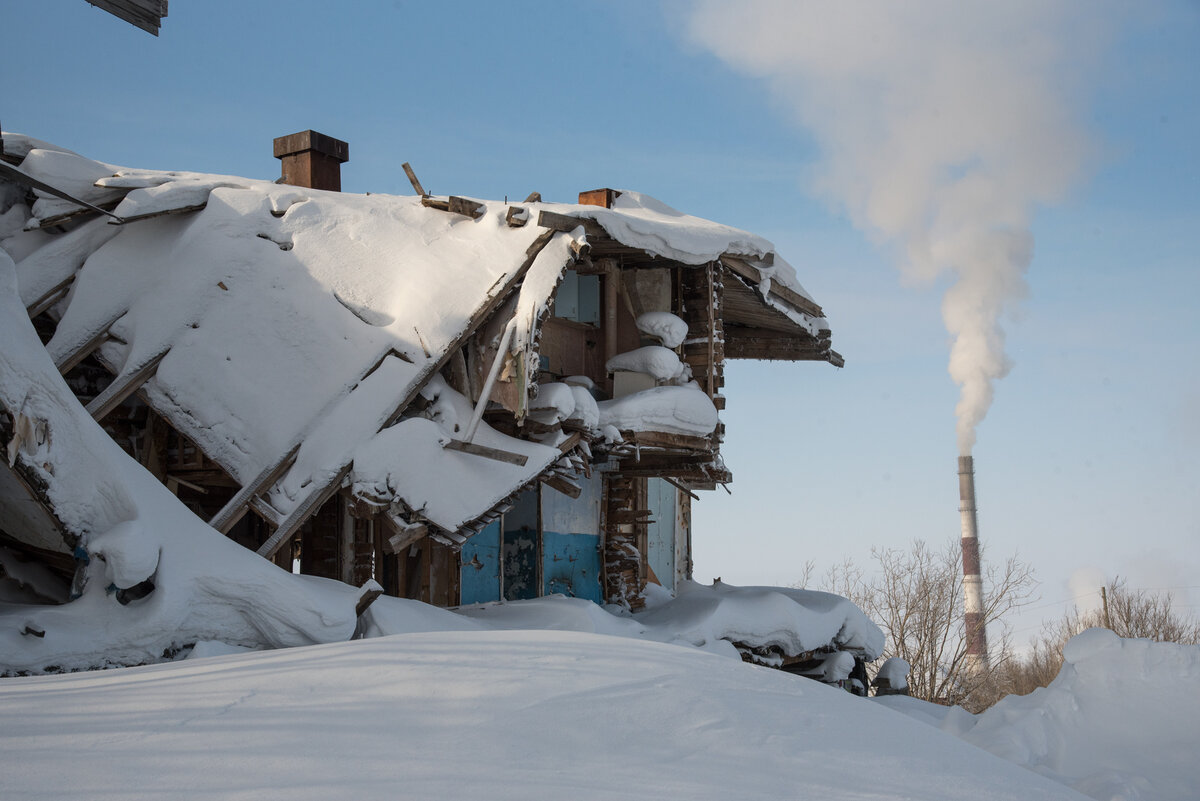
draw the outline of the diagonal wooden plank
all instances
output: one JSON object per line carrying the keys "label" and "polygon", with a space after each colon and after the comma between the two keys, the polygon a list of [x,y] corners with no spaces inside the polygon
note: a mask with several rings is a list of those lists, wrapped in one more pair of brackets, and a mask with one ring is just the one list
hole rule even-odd
{"label": "diagonal wooden plank", "polygon": [[239,490],[209,522],[209,525],[223,533],[227,533],[247,511],[250,501],[267,487],[273,484],[292,466],[301,444],[297,443],[279,460],[266,466],[257,476]]}
{"label": "diagonal wooden plank", "polygon": [[162,349],[136,369],[131,371],[124,371],[119,375],[98,395],[87,405],[86,410],[95,420],[100,421],[149,380],[169,350],[169,346]]}
{"label": "diagonal wooden plank", "polygon": [[[104,341],[112,336],[110,328],[127,313],[127,309],[122,308],[108,317],[106,321],[89,330],[73,343],[71,348],[66,352],[54,358],[55,364],[61,374],[66,374],[100,346]],[[49,344],[55,344],[53,338]]]}
{"label": "diagonal wooden plank", "polygon": [[258,550],[258,554],[268,559],[272,559],[281,547],[291,540],[302,524],[340,489],[341,483],[350,472],[351,464],[346,464],[327,482],[318,486],[316,490],[308,495],[281,523],[279,527]]}
{"label": "diagonal wooden plank", "polygon": [[27,313],[32,320],[51,308],[66,296],[75,277],[73,274],[49,290],[27,307]]}
{"label": "diagonal wooden plank", "polygon": [[112,212],[75,197],[40,180],[31,176],[19,169],[0,160],[0,174],[13,180],[98,213],[106,215],[119,222],[123,219]]}

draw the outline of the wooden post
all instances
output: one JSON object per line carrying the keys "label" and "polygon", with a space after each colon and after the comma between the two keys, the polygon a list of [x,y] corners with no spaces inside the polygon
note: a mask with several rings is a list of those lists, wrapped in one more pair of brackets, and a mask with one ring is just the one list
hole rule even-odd
{"label": "wooden post", "polygon": [[[617,355],[618,339],[617,334],[618,306],[620,271],[615,261],[609,261],[604,274],[605,290],[605,349],[604,353],[605,365],[611,359]],[[612,397],[614,386],[613,378],[607,373],[607,367],[605,367],[605,384],[609,397]]]}
{"label": "wooden post", "polygon": [[1106,589],[1103,585],[1100,590],[1103,606],[1103,611],[1105,623],[1105,627],[1112,631],[1112,627]]}

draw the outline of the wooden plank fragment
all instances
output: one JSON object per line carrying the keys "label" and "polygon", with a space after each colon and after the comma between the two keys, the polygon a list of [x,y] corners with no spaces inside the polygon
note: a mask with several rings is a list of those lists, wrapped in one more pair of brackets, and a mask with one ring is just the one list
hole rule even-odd
{"label": "wooden plank fragment", "polygon": [[549,476],[542,479],[542,483],[563,494],[573,499],[578,499],[582,492],[581,486],[570,480],[561,476]]}
{"label": "wooden plank fragment", "polygon": [[365,590],[358,600],[356,606],[356,616],[360,617],[375,600],[383,594],[383,590],[377,587],[371,589]]}
{"label": "wooden plank fragment", "polygon": [[123,373],[115,379],[87,405],[86,410],[96,421],[100,421],[147,382],[169,350],[169,347],[161,350],[135,370]]}
{"label": "wooden plank fragment", "polygon": [[428,193],[424,189],[417,177],[414,170],[408,162],[401,164],[404,171],[415,191],[420,197],[427,197]]}
{"label": "wooden plank fragment", "polygon": [[173,208],[154,211],[122,218],[118,221],[109,220],[110,225],[126,224],[168,215],[189,213],[203,210],[207,204],[207,199],[206,202]]}
{"label": "wooden plank fragment", "polygon": [[443,446],[445,450],[457,451],[519,466],[524,466],[528,461],[528,457],[523,455],[481,445],[475,443],[457,440],[451,440]]}
{"label": "wooden plank fragment", "polygon": [[545,228],[566,233],[570,233],[582,225],[587,236],[608,237],[602,226],[593,219],[589,218],[572,216],[541,210],[538,217],[538,225]]}
{"label": "wooden plank fragment", "polygon": [[377,519],[382,521],[389,532],[385,539],[385,550],[391,554],[398,554],[416,542],[428,535],[428,527],[424,524],[411,524],[404,526],[398,524],[396,520],[389,515],[383,513]]}
{"label": "wooden plank fragment", "polygon": [[455,196],[448,196],[448,212],[464,215],[473,219],[478,219],[484,216],[485,210],[484,204],[466,198]]}

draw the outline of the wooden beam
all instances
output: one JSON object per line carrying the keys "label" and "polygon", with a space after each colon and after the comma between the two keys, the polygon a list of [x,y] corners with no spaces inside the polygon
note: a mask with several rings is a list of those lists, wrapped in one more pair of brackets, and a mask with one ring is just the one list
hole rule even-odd
{"label": "wooden beam", "polygon": [[455,196],[449,196],[448,201],[448,211],[466,216],[477,220],[485,214],[485,208],[484,204],[466,198]]}
{"label": "wooden beam", "polygon": [[572,233],[578,226],[583,226],[588,236],[607,237],[607,233],[599,223],[592,218],[571,216],[540,210],[538,220],[538,225],[545,228],[566,233]]}
{"label": "wooden beam", "polygon": [[582,439],[582,432],[576,431],[569,436],[561,443],[557,447],[561,453],[566,453],[576,446]]}
{"label": "wooden beam", "polygon": [[422,197],[427,197],[428,193],[424,189],[417,177],[414,170],[408,162],[404,162],[402,167],[412,186],[417,194]]}
{"label": "wooden beam", "polygon": [[349,473],[353,463],[348,463],[339,470],[331,480],[320,486],[312,492],[283,520],[279,527],[258,550],[258,554],[271,560],[281,547],[291,540],[300,527],[307,519],[339,490],[342,481]]}
{"label": "wooden beam", "polygon": [[383,590],[377,587],[371,589],[365,590],[358,600],[356,607],[356,616],[360,617],[375,600],[383,594]]}
{"label": "wooden beam", "polygon": [[253,479],[239,490],[209,522],[209,525],[226,534],[244,514],[251,499],[256,496],[281,477],[292,465],[300,447],[298,442],[280,459],[268,465]]}
{"label": "wooden beam", "polygon": [[100,421],[149,380],[168,351],[169,347],[161,350],[133,371],[125,372],[118,376],[98,395],[87,405],[86,410],[96,421]]}
{"label": "wooden beam", "polygon": [[555,490],[573,499],[578,499],[582,492],[582,488],[576,483],[562,476],[552,475],[541,479],[543,483]]}
{"label": "wooden beam", "polygon": [[109,221],[110,225],[126,224],[168,215],[188,213],[202,210],[207,206],[207,201],[197,204],[153,211],[123,218],[119,221]]}
{"label": "wooden beam", "polygon": [[528,457],[523,455],[460,440],[451,440],[443,446],[445,450],[457,451],[519,466],[527,465]]}
{"label": "wooden beam", "polygon": [[386,513],[378,517],[389,531],[385,539],[386,549],[390,554],[398,554],[416,542],[428,535],[428,527],[424,524],[410,524],[403,526],[399,525],[396,520]]}

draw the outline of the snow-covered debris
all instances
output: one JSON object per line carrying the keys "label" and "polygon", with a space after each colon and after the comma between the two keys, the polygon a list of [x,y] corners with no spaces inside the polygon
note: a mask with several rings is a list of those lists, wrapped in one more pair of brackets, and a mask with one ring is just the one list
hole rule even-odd
{"label": "snow-covered debris", "polygon": [[589,389],[581,385],[564,381],[570,390],[574,401],[574,409],[566,419],[582,426],[585,430],[592,431],[598,428],[599,422],[599,410],[597,402]]}
{"label": "snow-covered debris", "polygon": [[561,382],[546,382],[539,385],[537,397],[529,402],[529,417],[535,421],[544,425],[556,425],[573,416],[576,409],[576,397],[570,386]]}
{"label": "snow-covered debris", "polygon": [[709,586],[691,582],[681,582],[674,601],[637,613],[634,618],[649,629],[672,634],[673,638],[702,647],[720,641],[739,644],[758,649],[773,649],[789,657],[830,647],[857,653],[868,662],[882,654],[885,639],[881,630],[856,606],[845,598],[824,592],[774,587],[738,587],[719,582]]}
{"label": "snow-covered debris", "polygon": [[875,681],[876,685],[883,689],[898,691],[906,689],[908,685],[907,679],[911,669],[910,663],[899,657],[889,657],[880,667],[876,674]]}
{"label": "snow-covered debris", "polygon": [[606,364],[606,369],[609,373],[620,371],[641,373],[653,377],[656,381],[665,382],[690,377],[690,372],[675,352],[661,345],[651,345],[613,356]]}
{"label": "snow-covered debris", "polygon": [[636,320],[636,325],[641,332],[658,339],[664,347],[673,349],[679,347],[687,337],[688,329],[687,323],[677,316],[668,312],[657,311],[643,313]]}
{"label": "snow-covered debris", "polygon": [[[448,387],[443,379],[436,377],[426,386],[426,394],[431,400],[430,419],[414,416],[386,429],[353,450],[351,478],[353,491],[360,498],[403,501],[410,509],[419,509],[423,517],[448,531],[454,531],[492,508],[516,489],[532,481],[562,456],[557,448],[506,436],[481,423],[472,441],[528,458],[524,466],[484,459],[443,447],[453,439],[460,439],[473,411],[466,397]],[[562,385],[568,399],[571,393]]]}
{"label": "snow-covered debris", "polygon": [[937,707],[904,697],[883,697],[879,702],[957,735],[973,745],[1063,783],[1099,801],[1193,801],[1200,786],[1200,762],[1196,758],[1200,743],[1200,646],[1119,638],[1108,629],[1091,629],[1074,637],[1064,646],[1064,666],[1052,683],[1025,696],[1008,696],[976,717],[958,708]]}
{"label": "snow-covered debris", "polygon": [[719,421],[717,410],[705,393],[693,386],[660,386],[619,398],[598,402],[601,426],[611,426],[620,431],[659,431],[696,436],[707,436],[713,432]]}
{"label": "snow-covered debris", "polygon": [[[123,452],[79,405],[40,343],[17,293],[13,262],[0,250],[0,412],[0,416],[28,424],[35,435],[21,440],[11,456],[11,465],[41,490],[69,537],[56,545],[63,552],[78,544],[90,559],[78,565],[84,579],[81,597],[60,606],[0,605],[0,672],[65,670],[160,660],[166,652],[206,639],[253,647],[280,647],[348,639],[354,632],[360,590],[334,581],[292,575],[233,542],[197,519],[166,487]],[[153,585],[143,597],[132,598],[120,592],[148,581]]]}

